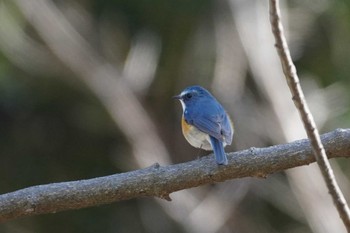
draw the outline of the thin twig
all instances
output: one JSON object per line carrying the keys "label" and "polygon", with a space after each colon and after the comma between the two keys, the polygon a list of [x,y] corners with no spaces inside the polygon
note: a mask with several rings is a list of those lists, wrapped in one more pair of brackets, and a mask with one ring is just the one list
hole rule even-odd
{"label": "thin twig", "polygon": [[283,28],[280,17],[279,0],[270,0],[270,20],[276,43],[275,46],[278,52],[286,79],[293,97],[293,101],[299,112],[309,139],[310,139],[314,154],[329,191],[332,197],[339,214],[348,232],[350,232],[350,211],[345,199],[335,179],[333,172],[322,144],[320,138],[319,134],[312,115],[305,100],[303,92],[301,88],[295,66],[292,61],[286,39],[284,35]]}
{"label": "thin twig", "polygon": [[[169,193],[206,184],[210,184],[236,178],[249,177],[265,177],[270,174],[295,167],[309,164],[315,161],[310,145],[309,140],[305,139],[290,143],[264,148],[255,148],[228,154],[229,164],[225,166],[217,166],[213,159],[213,155],[207,156],[202,159],[180,164],[165,166],[154,165],[150,167],[125,173],[91,179],[34,186],[6,194],[0,195],[0,222],[2,222],[21,217],[56,212],[93,206],[140,197],[153,196],[170,200]],[[342,157],[350,157],[350,129],[339,129],[321,136],[330,159],[331,158]]]}

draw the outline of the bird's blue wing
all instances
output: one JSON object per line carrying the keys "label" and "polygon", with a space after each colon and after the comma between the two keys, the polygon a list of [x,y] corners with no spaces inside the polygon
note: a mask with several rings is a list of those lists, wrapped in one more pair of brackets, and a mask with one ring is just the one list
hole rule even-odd
{"label": "bird's blue wing", "polygon": [[223,141],[223,136],[221,130],[221,122],[223,118],[222,113],[223,112],[225,111],[220,108],[220,105],[200,105],[189,109],[188,110],[184,112],[184,117],[187,122],[188,123],[195,126],[196,127],[201,131],[214,137],[221,141]]}
{"label": "bird's blue wing", "polygon": [[225,141],[227,145],[232,143],[232,133],[233,129],[232,124],[228,116],[225,111],[220,105],[216,105],[214,109],[207,106],[205,108],[201,108],[199,111],[194,108],[193,111],[185,111],[184,115],[185,119],[189,124],[193,125],[203,132],[208,134],[212,136],[221,141]]}
{"label": "bird's blue wing", "polygon": [[222,135],[220,122],[218,121],[217,117],[213,117],[203,115],[199,117],[196,117],[194,121],[193,120],[193,125],[197,127],[200,130],[221,141],[223,141],[223,135]]}

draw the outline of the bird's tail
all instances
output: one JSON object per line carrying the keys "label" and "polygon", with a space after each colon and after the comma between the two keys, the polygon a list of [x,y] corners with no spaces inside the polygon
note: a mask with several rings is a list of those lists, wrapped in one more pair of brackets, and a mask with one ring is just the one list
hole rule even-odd
{"label": "bird's tail", "polygon": [[210,140],[215,156],[216,161],[218,165],[227,165],[228,163],[228,162],[224,149],[223,142],[219,141],[217,138],[210,136]]}

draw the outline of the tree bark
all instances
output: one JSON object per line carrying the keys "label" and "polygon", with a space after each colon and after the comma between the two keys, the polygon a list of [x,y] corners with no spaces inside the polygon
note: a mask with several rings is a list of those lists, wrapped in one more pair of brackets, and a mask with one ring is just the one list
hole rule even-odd
{"label": "tree bark", "polygon": [[[129,172],[91,179],[34,186],[6,194],[0,195],[0,222],[27,216],[50,213],[72,209],[77,209],[141,197],[152,196],[170,200],[169,194],[180,190],[242,177],[266,177],[270,174],[295,167],[309,164],[316,161],[308,139],[264,148],[253,148],[228,154],[229,165],[225,166],[216,165],[213,155],[207,156],[201,159],[179,164],[164,166],[156,164],[150,167]],[[338,129],[320,136],[324,145],[329,158],[350,157],[350,129]]]}

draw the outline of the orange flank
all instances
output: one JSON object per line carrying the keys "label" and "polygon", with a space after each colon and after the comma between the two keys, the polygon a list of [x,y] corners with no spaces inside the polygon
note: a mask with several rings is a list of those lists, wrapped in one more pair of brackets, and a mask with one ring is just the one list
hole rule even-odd
{"label": "orange flank", "polygon": [[192,130],[190,129],[194,126],[189,125],[185,120],[183,116],[182,117],[181,123],[182,127],[182,131],[184,135],[186,135]]}

